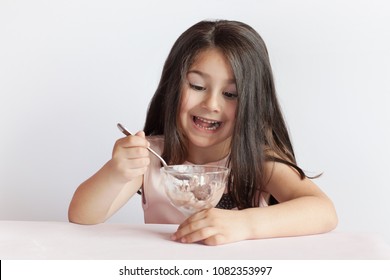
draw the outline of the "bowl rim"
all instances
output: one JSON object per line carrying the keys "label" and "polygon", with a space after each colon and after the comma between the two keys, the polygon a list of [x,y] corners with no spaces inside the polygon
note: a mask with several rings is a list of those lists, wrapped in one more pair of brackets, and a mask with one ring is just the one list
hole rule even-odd
{"label": "bowl rim", "polygon": [[[179,164],[175,165],[171,165],[160,167],[160,171],[163,172],[170,174],[179,174],[183,175],[184,174],[188,175],[195,174],[213,174],[224,173],[228,173],[230,172],[230,168],[225,166],[211,165],[203,164],[205,165],[199,164]],[[216,170],[204,171],[191,171],[191,172],[172,169],[172,168],[178,166],[184,166],[201,167],[205,167],[210,168]]]}

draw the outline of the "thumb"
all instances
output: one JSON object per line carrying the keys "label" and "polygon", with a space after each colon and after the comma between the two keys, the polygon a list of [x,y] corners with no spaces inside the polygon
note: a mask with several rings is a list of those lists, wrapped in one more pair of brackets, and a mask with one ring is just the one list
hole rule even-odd
{"label": "thumb", "polygon": [[145,139],[147,143],[147,146],[150,147],[150,145],[149,141],[147,141],[145,136],[145,132],[142,131],[138,131],[135,135],[141,137]]}
{"label": "thumb", "polygon": [[[144,131],[139,131],[134,135],[137,136],[141,137],[145,139],[146,139]],[[147,145],[149,148],[150,144],[147,140]]]}
{"label": "thumb", "polygon": [[145,138],[145,134],[144,131],[139,131],[134,135],[139,136],[143,138]]}

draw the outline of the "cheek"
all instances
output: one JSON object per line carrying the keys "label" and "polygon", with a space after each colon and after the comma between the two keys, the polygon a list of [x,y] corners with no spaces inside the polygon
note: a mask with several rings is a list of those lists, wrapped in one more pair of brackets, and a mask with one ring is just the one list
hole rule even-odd
{"label": "cheek", "polygon": [[236,113],[237,107],[236,105],[228,108],[226,114],[227,112],[227,116],[229,119],[230,126],[229,130],[231,134],[232,132],[233,134],[235,126],[236,122]]}
{"label": "cheek", "polygon": [[184,96],[183,95],[180,105],[179,111],[179,115],[181,118],[183,114],[189,109],[187,109],[188,105],[187,107],[188,102],[188,98],[187,98]]}
{"label": "cheek", "polygon": [[182,94],[180,108],[180,115],[182,115],[189,112],[191,110],[198,104],[198,100],[196,99],[196,95],[189,93],[191,92],[183,91]]}
{"label": "cheek", "polygon": [[189,109],[189,96],[184,91],[182,94],[181,100],[178,117],[179,119],[179,126],[182,128],[184,124],[186,117],[185,117]]}
{"label": "cheek", "polygon": [[226,113],[229,119],[235,121],[236,116],[237,104],[238,103],[233,103],[235,104],[230,104],[226,109]]}

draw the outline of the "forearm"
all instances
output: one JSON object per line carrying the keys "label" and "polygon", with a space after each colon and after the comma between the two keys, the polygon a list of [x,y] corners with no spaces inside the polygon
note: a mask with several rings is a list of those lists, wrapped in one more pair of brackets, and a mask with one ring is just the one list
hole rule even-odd
{"label": "forearm", "polygon": [[134,180],[130,184],[125,182],[118,182],[112,178],[112,171],[110,167],[110,161],[100,169],[100,170],[87,180],[80,185],[76,191],[69,206],[68,217],[70,222],[82,224],[95,224],[103,222],[111,216],[115,212],[135,193],[138,188],[133,186],[138,185],[139,187],[142,183],[142,179]]}
{"label": "forearm", "polygon": [[327,232],[335,228],[337,224],[337,216],[333,205],[331,201],[325,197],[307,196],[298,198],[275,205],[267,207],[257,208],[253,208],[242,210],[244,216],[248,221],[248,239],[253,239],[279,237],[294,236],[314,234]]}

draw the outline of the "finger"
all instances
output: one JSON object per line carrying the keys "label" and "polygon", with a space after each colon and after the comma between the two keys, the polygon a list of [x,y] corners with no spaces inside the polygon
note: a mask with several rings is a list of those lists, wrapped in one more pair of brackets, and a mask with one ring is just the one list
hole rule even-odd
{"label": "finger", "polygon": [[139,162],[137,164],[137,160],[118,159],[114,159],[110,161],[110,162],[113,172],[113,178],[117,178],[119,180],[124,181],[128,181],[134,179],[134,178],[144,174],[147,170],[148,167],[149,166]]}
{"label": "finger", "polygon": [[145,137],[144,133],[142,132],[137,132],[137,134],[124,137],[117,140],[116,145],[122,147],[135,147],[137,146],[142,147],[146,147],[146,148],[150,146],[150,144]]}
{"label": "finger", "polygon": [[150,147],[150,143],[148,142],[146,138],[145,133],[144,131],[139,131],[133,136],[141,138],[145,140],[144,143],[145,146],[146,144],[146,147]]}
{"label": "finger", "polygon": [[181,231],[174,233],[177,234],[175,241],[176,240],[183,243],[192,243],[202,241],[211,237],[217,234],[216,228],[212,227],[203,227],[193,231],[189,231],[188,233],[184,233],[187,231]]}
{"label": "finger", "polygon": [[134,148],[127,148],[115,147],[112,154],[112,159],[114,159],[120,162],[124,161],[126,165],[127,164],[127,160],[131,161],[132,160],[141,160],[148,161],[148,164],[150,160],[150,156],[147,149],[138,147]]}
{"label": "finger", "polygon": [[225,238],[225,236],[221,234],[215,234],[201,241],[204,243],[202,244],[214,246],[216,245],[220,245],[225,244],[230,242]]}
{"label": "finger", "polygon": [[132,147],[130,148],[121,148],[118,150],[119,156],[128,159],[136,159],[149,158],[150,156],[150,154],[148,150],[144,147]]}
{"label": "finger", "polygon": [[[147,157],[149,156],[149,152],[147,149],[149,145],[149,143],[144,139],[140,137],[136,136],[129,136],[124,138],[118,139],[114,146],[113,151],[113,157],[122,158],[126,158],[130,159],[135,158]],[[139,138],[138,140],[133,138],[135,137]],[[134,139],[129,139],[132,138]]]}
{"label": "finger", "polygon": [[188,225],[188,224],[196,222],[201,220],[205,218],[206,216],[206,210],[208,209],[205,209],[201,210],[192,215],[179,225],[178,229],[180,229]]}
{"label": "finger", "polygon": [[134,169],[141,168],[149,166],[150,162],[150,158],[148,157],[143,157],[141,158],[132,158],[128,159],[128,158],[123,161],[123,163],[126,169]]}
{"label": "finger", "polygon": [[118,170],[128,170],[132,169],[143,168],[149,166],[150,162],[150,158],[149,157],[135,158],[131,159],[125,158],[121,156],[114,156],[111,162]]}
{"label": "finger", "polygon": [[179,226],[176,231],[172,236],[172,239],[176,240],[181,238],[191,233],[199,230],[208,226],[205,220],[201,218],[196,218],[196,216],[200,216],[195,214],[194,215],[187,219],[181,224]]}
{"label": "finger", "polygon": [[140,137],[145,138],[145,134],[144,131],[138,131],[135,135],[135,136],[139,136]]}
{"label": "finger", "polygon": [[139,176],[144,175],[147,169],[147,167],[143,167],[139,168],[136,168],[128,169],[126,173],[127,176],[126,177],[130,178],[134,178]]}

